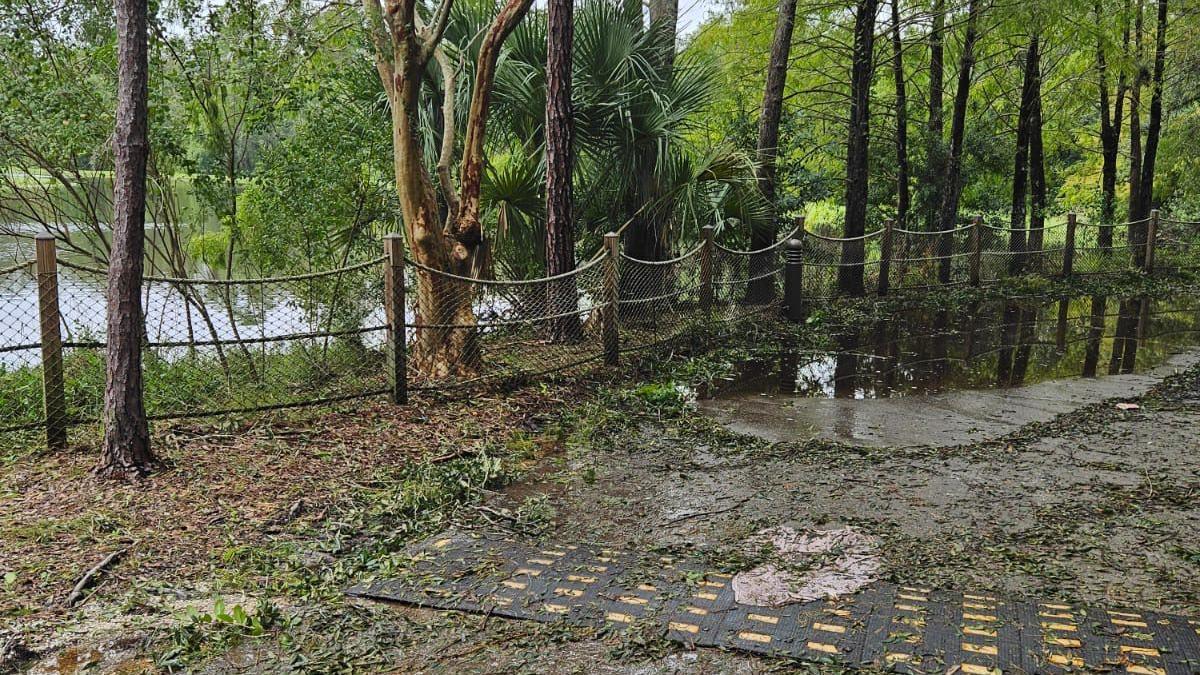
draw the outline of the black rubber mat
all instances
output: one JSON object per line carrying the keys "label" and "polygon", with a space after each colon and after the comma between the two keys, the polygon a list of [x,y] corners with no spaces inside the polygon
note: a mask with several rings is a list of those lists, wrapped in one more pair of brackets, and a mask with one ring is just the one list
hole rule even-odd
{"label": "black rubber mat", "polygon": [[667,556],[640,554],[572,544],[546,545],[488,536],[453,532],[428,539],[413,549],[411,566],[405,577],[362,584],[347,590],[352,595],[431,607],[493,614],[513,618],[594,626],[645,623],[662,627],[668,638],[691,645],[731,648],[768,655],[831,659],[849,665],[889,666],[898,671],[980,674],[1002,672],[1046,673],[1093,670],[1151,675],[1200,674],[1200,620],[1146,611],[1086,608],[1064,603],[1014,601],[989,595],[877,584],[846,598],[771,608],[736,603],[730,576],[705,570]]}

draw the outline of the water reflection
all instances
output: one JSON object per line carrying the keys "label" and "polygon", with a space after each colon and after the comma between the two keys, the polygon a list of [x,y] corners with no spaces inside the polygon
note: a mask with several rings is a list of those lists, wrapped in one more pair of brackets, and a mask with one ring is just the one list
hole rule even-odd
{"label": "water reflection", "polygon": [[983,303],[954,314],[947,311],[909,312],[866,326],[831,326],[835,350],[815,353],[783,349],[774,361],[741,363],[737,377],[719,389],[719,395],[756,391],[814,397],[859,399],[897,397],[951,390],[1018,387],[1066,377],[1097,377],[1103,356],[1110,357],[1106,374],[1141,372],[1155,367],[1172,355],[1200,344],[1200,312],[1198,306],[1176,299],[1122,298],[1095,296],[1036,302]]}

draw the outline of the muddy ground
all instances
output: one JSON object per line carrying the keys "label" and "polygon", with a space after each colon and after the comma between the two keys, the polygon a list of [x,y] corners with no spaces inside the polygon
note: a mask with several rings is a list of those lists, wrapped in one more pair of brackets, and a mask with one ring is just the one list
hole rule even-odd
{"label": "muddy ground", "polygon": [[[37,672],[136,672],[162,670],[209,672],[331,672],[748,673],[798,669],[835,673],[834,663],[792,663],[714,650],[689,651],[652,629],[609,632],[348,600],[340,592],[353,582],[399,572],[408,542],[451,527],[507,529],[526,537],[668,551],[728,570],[745,569],[758,554],[743,543],[757,531],[781,524],[818,528],[849,525],[882,539],[883,580],[952,589],[1200,614],[1200,367],[1191,367],[1130,398],[1138,409],[1117,409],[1117,399],[1101,401],[969,445],[860,448],[810,437],[773,442],[728,431],[674,388],[679,373],[704,369],[695,363],[659,372],[641,387],[597,385],[522,406],[520,426],[487,427],[504,440],[487,443],[483,453],[406,471],[375,471],[370,462],[400,460],[391,456],[338,464],[337,481],[355,487],[296,522],[279,521],[233,545],[213,534],[211,552],[191,548],[195,570],[140,574],[135,566],[116,566],[113,577],[76,609],[49,616],[37,613],[0,618],[0,668]],[[311,486],[279,484],[265,523]],[[475,427],[490,420],[488,414],[471,414]]]}

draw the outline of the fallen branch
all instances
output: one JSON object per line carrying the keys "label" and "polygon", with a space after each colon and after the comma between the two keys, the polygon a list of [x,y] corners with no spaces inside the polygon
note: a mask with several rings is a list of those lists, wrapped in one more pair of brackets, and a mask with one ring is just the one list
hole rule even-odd
{"label": "fallen branch", "polygon": [[72,607],[83,599],[85,590],[90,587],[97,576],[103,572],[120,558],[128,549],[121,549],[111,553],[98,563],[87,571],[83,575],[75,585],[66,601],[67,607]]}
{"label": "fallen branch", "polygon": [[687,513],[669,520],[664,523],[666,525],[672,525],[694,518],[702,516],[710,516],[725,513],[736,509],[740,507],[750,500],[753,496],[748,496],[739,500],[727,507],[712,511]]}

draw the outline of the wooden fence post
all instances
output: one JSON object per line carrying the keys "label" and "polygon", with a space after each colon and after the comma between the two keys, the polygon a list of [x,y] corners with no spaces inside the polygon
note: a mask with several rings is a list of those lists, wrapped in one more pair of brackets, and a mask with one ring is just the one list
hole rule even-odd
{"label": "wooden fence post", "polygon": [[981,282],[981,267],[983,238],[982,233],[983,223],[983,219],[982,215],[977,215],[972,218],[972,228],[970,237],[971,253],[969,272],[969,281],[971,286],[976,287],[980,286]]}
{"label": "wooden fence post", "polygon": [[1150,213],[1146,238],[1146,246],[1144,262],[1144,267],[1148,273],[1152,273],[1154,269],[1157,235],[1160,217],[1158,209],[1153,209]]}
{"label": "wooden fence post", "polygon": [[1075,253],[1075,245],[1077,221],[1077,214],[1073,211],[1068,213],[1067,218],[1063,257],[1062,272],[1063,278],[1068,278],[1072,276]]}
{"label": "wooden fence post", "polygon": [[387,321],[387,370],[389,398],[393,404],[404,404],[408,403],[406,338],[404,241],[400,234],[392,233],[384,236],[385,266],[385,306]]}
{"label": "wooden fence post", "polygon": [[605,256],[604,285],[605,303],[602,309],[602,336],[605,364],[612,366],[619,365],[619,329],[618,325],[619,277],[619,235],[613,231],[604,235],[604,246]]}
{"label": "wooden fence post", "polygon": [[702,238],[702,245],[700,253],[700,303],[702,311],[706,313],[711,311],[714,299],[713,275],[714,247],[714,227],[706,224],[701,230]]}
{"label": "wooden fence post", "polygon": [[894,220],[887,218],[884,222],[884,229],[881,241],[881,255],[879,269],[879,275],[877,293],[880,296],[886,296],[890,289],[890,271],[891,261],[893,254],[893,236]]}
{"label": "wooden fence post", "polygon": [[40,233],[36,235],[35,246],[39,308],[43,390],[44,421],[48,448],[55,450],[65,449],[67,445],[67,413],[63,369],[63,352],[61,335],[56,250],[56,240],[52,234]]}

